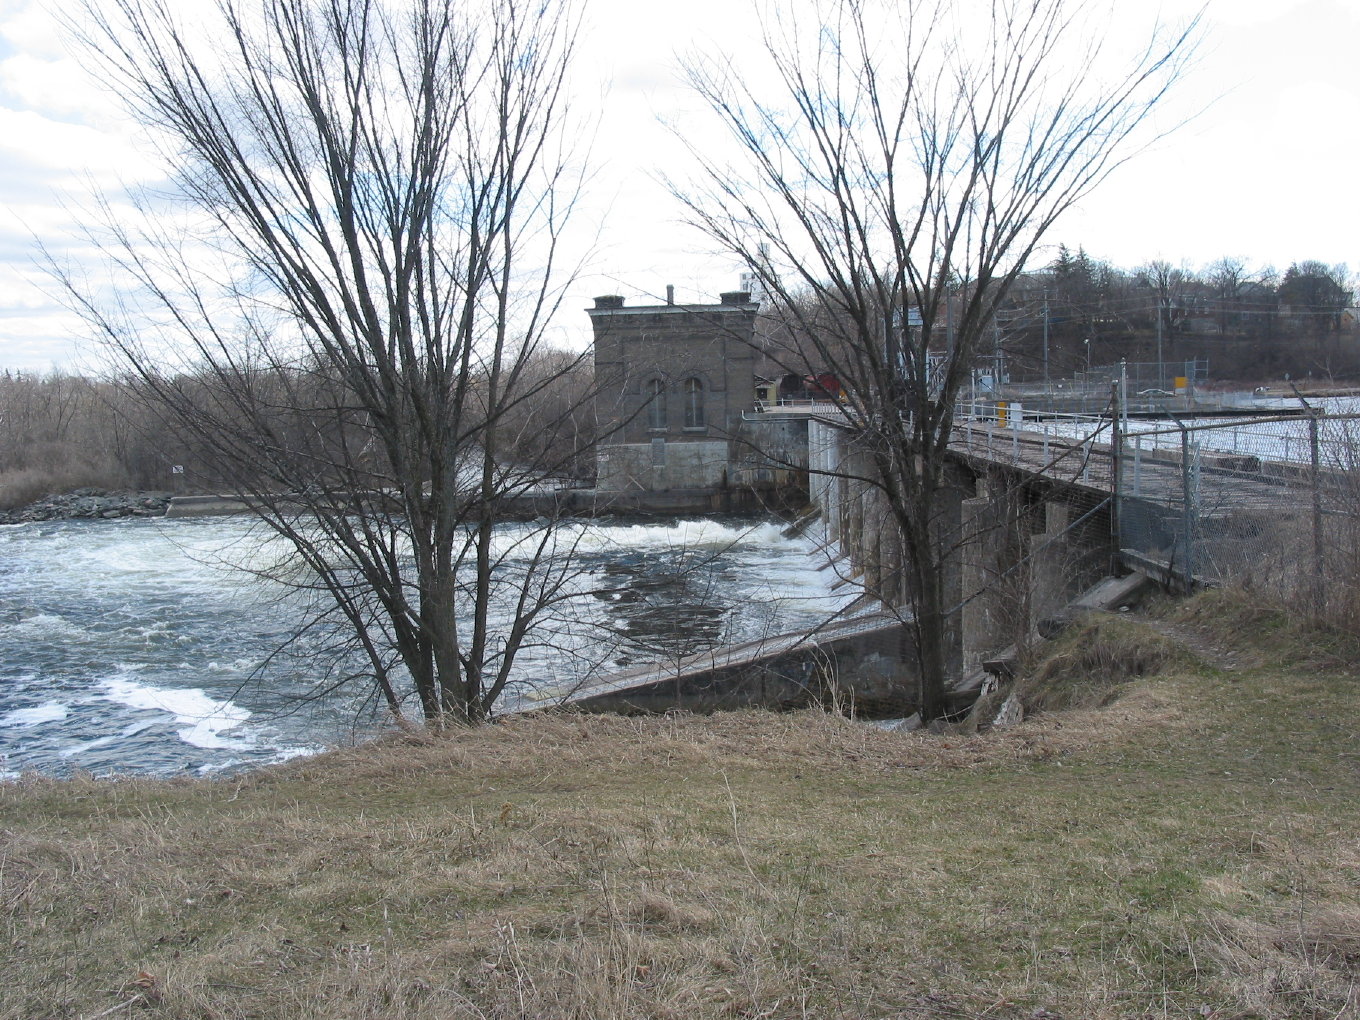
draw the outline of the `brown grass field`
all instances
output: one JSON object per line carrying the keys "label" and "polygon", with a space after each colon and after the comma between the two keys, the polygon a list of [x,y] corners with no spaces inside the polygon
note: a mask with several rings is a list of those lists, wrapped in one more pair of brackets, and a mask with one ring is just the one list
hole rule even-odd
{"label": "brown grass field", "polygon": [[1142,619],[1105,618],[1064,637],[1028,674],[1027,697],[1048,710],[1016,727],[973,735],[894,734],[819,712],[642,718],[543,716],[437,738],[402,736],[230,779],[157,781],[27,780],[0,786],[1,1017],[336,1018],[892,1018],[1353,1017],[1360,1008],[1360,714],[1353,643],[1232,597],[1211,595]]}

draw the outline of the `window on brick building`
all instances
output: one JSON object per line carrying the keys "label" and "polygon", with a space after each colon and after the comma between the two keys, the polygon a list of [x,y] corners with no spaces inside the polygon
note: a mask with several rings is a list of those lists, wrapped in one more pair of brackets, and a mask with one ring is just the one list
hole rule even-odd
{"label": "window on brick building", "polygon": [[652,429],[663,429],[667,427],[667,420],[664,387],[662,380],[654,379],[647,384],[645,391],[648,400],[647,411],[647,417],[648,427]]}
{"label": "window on brick building", "polygon": [[701,428],[705,427],[704,412],[704,394],[702,380],[692,377],[684,382],[684,428]]}

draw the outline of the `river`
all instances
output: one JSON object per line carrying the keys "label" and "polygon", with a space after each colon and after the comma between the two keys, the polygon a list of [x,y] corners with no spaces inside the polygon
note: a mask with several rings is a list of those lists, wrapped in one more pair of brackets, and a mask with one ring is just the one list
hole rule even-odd
{"label": "river", "polygon": [[[365,689],[343,689],[317,700],[326,635],[311,635],[274,660],[269,656],[295,629],[301,611],[290,595],[235,567],[277,553],[244,516],[172,520],[59,521],[0,527],[0,779],[31,770],[47,774],[210,774],[273,763],[365,737],[384,725]],[[562,629],[577,653],[525,655],[519,674],[524,683],[561,685],[587,671],[605,670],[807,626],[826,617],[850,597],[828,589],[832,571],[819,572],[808,541],[783,538],[776,522],[696,519],[668,523],[594,522],[579,524],[583,586],[600,588]]]}

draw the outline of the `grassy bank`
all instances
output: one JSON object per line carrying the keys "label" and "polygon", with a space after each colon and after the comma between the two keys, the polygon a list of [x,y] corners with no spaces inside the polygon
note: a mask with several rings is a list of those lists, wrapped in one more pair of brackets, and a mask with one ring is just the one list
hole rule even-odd
{"label": "grassy bank", "polygon": [[[329,1017],[1349,1017],[1360,967],[1360,711],[1346,646],[1221,598],[1147,624],[1119,619],[1058,647],[1044,682],[1072,687],[1088,705],[978,736],[897,735],[817,714],[741,713],[710,718],[528,718],[439,741],[400,738],[222,782],[25,782],[0,788],[6,971],[0,1016]],[[1098,685],[1070,683],[1091,642],[1150,649],[1157,675],[1134,678],[1109,668]]]}

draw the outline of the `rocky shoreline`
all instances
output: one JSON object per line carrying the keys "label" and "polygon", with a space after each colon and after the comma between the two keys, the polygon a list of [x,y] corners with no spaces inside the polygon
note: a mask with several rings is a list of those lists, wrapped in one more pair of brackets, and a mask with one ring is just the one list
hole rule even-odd
{"label": "rocky shoreline", "polygon": [[77,519],[113,519],[125,517],[156,517],[164,515],[173,494],[161,491],[136,491],[83,488],[67,494],[49,496],[22,507],[0,512],[0,524],[15,524],[38,521]]}

